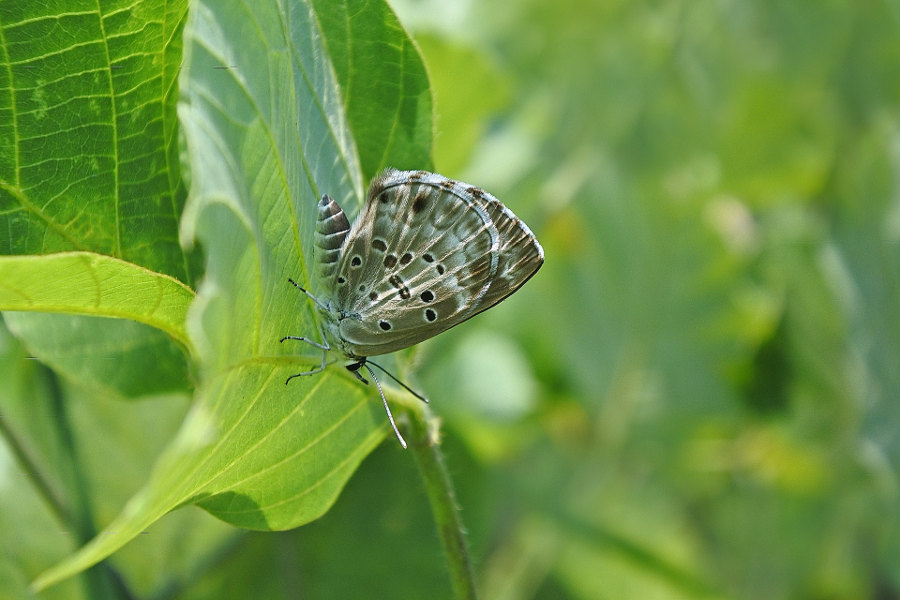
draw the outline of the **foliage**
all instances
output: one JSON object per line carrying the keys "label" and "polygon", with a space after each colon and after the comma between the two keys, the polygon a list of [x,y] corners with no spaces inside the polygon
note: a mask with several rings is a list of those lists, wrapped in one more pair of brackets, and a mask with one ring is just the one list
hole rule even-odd
{"label": "foliage", "polygon": [[[79,462],[85,440],[117,433],[98,428],[74,430],[67,418],[56,425],[60,453],[70,453],[70,485],[55,485],[55,460],[29,448],[41,443],[27,428],[28,394],[4,398],[5,430],[11,450],[34,467],[32,486],[52,497],[57,519],[76,529],[75,544],[91,542],[35,580],[38,590],[104,559],[172,509],[191,503],[230,523],[252,529],[289,529],[323,515],[356,467],[384,436],[384,417],[363,388],[335,369],[285,388],[286,377],[318,362],[278,343],[287,332],[316,330],[309,305],[287,284],[290,276],[307,281],[316,199],[326,190],[348,207],[359,206],[364,182],[387,164],[428,163],[427,146],[431,128],[430,96],[420,58],[385,5],[329,5],[327,20],[310,4],[272,2],[252,7],[197,2],[191,5],[148,3],[57,13],[51,5],[4,5],[10,150],[3,186],[5,240],[0,307],[9,310],[4,320],[28,350],[66,379],[45,398],[57,413],[82,391],[122,399],[193,392],[194,403],[143,484],[114,520],[98,513],[90,467]],[[108,593],[109,579],[88,578],[90,597]],[[13,596],[37,572],[29,568],[8,583]],[[377,62],[369,47],[349,43],[359,35],[382,43]],[[376,157],[355,143],[381,137],[388,130]],[[9,345],[10,364],[23,369],[25,349]],[[205,265],[177,242],[203,244]],[[11,520],[9,530],[33,537],[28,523]],[[186,204],[182,166],[189,169],[190,199]],[[183,165],[178,159],[177,136],[183,137]]]}
{"label": "foliage", "polygon": [[[539,384],[537,409],[500,422],[504,442],[489,428],[469,429],[472,414],[447,419],[448,426],[482,452],[489,446],[504,459],[489,471],[507,478],[506,493],[520,499],[502,526],[491,530],[482,569],[486,597],[634,598],[715,596],[750,598],[895,597],[900,591],[897,496],[900,363],[897,192],[900,85],[897,11],[888,3],[650,3],[522,0],[515,6],[482,3],[459,23],[446,13],[431,21],[425,9],[400,14],[420,29],[463,38],[499,61],[513,94],[475,151],[469,176],[513,199],[539,233],[549,260],[528,293],[510,301],[519,309],[497,331],[515,331]],[[442,356],[480,333],[459,331],[435,340],[430,352]],[[437,371],[457,367],[426,361],[422,380],[446,382]],[[488,351],[458,359],[460,366],[487,361]],[[497,391],[484,376],[482,404]],[[524,314],[533,315],[526,327],[514,324]],[[435,391],[436,406],[453,402]],[[436,80],[439,115],[443,85]]]}
{"label": "foliage", "polygon": [[182,2],[101,3],[0,3],[0,281],[0,310],[7,326],[0,338],[0,597],[27,597],[30,581],[55,564],[52,578],[68,575],[118,550],[94,568],[47,588],[39,597],[311,597],[445,597],[451,594],[421,483],[436,475],[434,463],[421,478],[396,443],[379,444],[388,429],[373,392],[335,368],[319,378],[282,382],[319,359],[277,339],[314,330],[312,310],[285,281],[309,273],[315,198],[326,190],[347,207],[358,207],[365,183],[384,166],[431,168],[431,91],[436,97],[436,170],[489,188],[530,224],[545,248],[548,263],[523,290],[492,311],[423,345],[413,372],[443,422],[443,447],[471,538],[478,587],[485,598],[759,598],[896,597],[900,592],[898,513],[900,359],[899,214],[900,16],[889,3],[602,2],[521,0],[503,3],[394,2],[427,64],[385,3],[356,1]]}

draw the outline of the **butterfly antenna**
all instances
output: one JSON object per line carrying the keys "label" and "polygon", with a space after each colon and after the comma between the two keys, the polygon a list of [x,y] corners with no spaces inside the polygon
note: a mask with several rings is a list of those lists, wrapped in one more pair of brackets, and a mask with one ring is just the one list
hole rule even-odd
{"label": "butterfly antenna", "polygon": [[[368,365],[373,365],[377,367],[386,374],[393,380],[400,385],[414,396],[427,404],[429,403],[428,399],[423,396],[412,389],[406,384],[400,380],[380,365],[369,360],[365,363]],[[371,368],[367,369],[372,373],[371,372]]]}
{"label": "butterfly antenna", "polygon": [[380,395],[391,425],[396,436],[404,449],[407,449],[407,444],[398,429],[395,422],[379,382],[373,371],[366,362],[362,364],[369,372],[375,383]]}

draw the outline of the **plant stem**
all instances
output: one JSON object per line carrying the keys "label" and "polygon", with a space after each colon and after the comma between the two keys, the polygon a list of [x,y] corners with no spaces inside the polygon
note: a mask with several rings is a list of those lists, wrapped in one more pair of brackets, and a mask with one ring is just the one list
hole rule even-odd
{"label": "plant stem", "polygon": [[430,420],[434,418],[427,409],[408,411],[411,443],[410,447],[416,459],[423,480],[446,557],[456,599],[463,600],[475,600],[477,596],[469,552],[459,508],[439,445],[430,434]]}

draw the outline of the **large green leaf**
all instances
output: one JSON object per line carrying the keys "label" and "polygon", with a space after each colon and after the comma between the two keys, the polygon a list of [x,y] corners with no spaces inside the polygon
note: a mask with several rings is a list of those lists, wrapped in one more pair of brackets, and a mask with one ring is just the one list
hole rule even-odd
{"label": "large green leaf", "polygon": [[432,98],[425,67],[413,42],[406,34],[386,2],[360,2],[313,0],[313,4],[342,94],[347,120],[355,135],[361,169],[366,178],[371,178],[387,166],[402,169],[431,169]]}
{"label": "large green leaf", "polygon": [[[185,390],[188,386],[185,352],[191,347],[184,324],[188,308],[194,297],[193,291],[178,280],[114,258],[89,252],[69,252],[38,256],[0,256],[0,310],[33,312],[7,312],[4,319],[18,337],[25,339],[31,353],[72,380],[111,393],[133,397],[166,391]],[[118,318],[88,319],[71,314]]]}
{"label": "large green leaf", "polygon": [[[0,59],[7,67],[0,70],[0,230],[0,254],[32,255],[77,250],[111,256],[191,284],[199,268],[196,257],[183,251],[178,240],[178,224],[186,196],[177,155],[176,78],[181,59],[181,33],[187,9],[187,0],[95,3],[78,0],[64,3],[6,2],[0,4],[0,26],[3,30]],[[56,317],[43,314],[25,314],[15,317],[17,331],[32,352],[51,367],[72,374],[95,388],[113,389],[120,395],[133,396],[147,378],[107,377],[111,364],[124,373],[141,372],[157,353],[166,359],[156,363],[154,373],[144,373],[157,389],[187,389],[187,367],[177,344],[157,331],[118,320],[101,324],[81,316]],[[73,282],[47,279],[44,266],[25,274],[49,294],[63,295],[58,287]],[[81,349],[77,369],[52,341],[61,330],[68,332],[65,341],[69,349]],[[61,307],[56,308],[70,314],[91,314],[91,307]],[[52,303],[29,310],[53,311]],[[181,334],[168,333],[185,343],[181,322]],[[126,297],[133,291],[125,287],[120,291]]]}
{"label": "large green leaf", "polygon": [[175,83],[181,56],[180,34],[187,8],[187,0],[132,2],[116,0],[99,4],[84,0],[61,3],[5,2],[0,7],[0,21],[4,34],[0,57],[9,67],[0,71],[0,215],[0,254],[42,254],[65,250],[89,250],[123,259],[190,282],[192,269],[178,242],[177,228],[185,197],[176,150]]}
{"label": "large green leaf", "polygon": [[[208,259],[207,271],[188,319],[188,329],[198,359],[200,383],[196,402],[177,437],[155,467],[151,479],[106,531],[68,560],[40,576],[35,586],[45,587],[106,557],[165,513],[185,503],[195,502],[221,519],[251,529],[286,529],[311,521],[328,509],[357,465],[383,438],[388,426],[374,395],[340,368],[314,377],[296,379],[286,388],[287,375],[315,368],[321,356],[311,348],[278,344],[282,335],[316,335],[317,327],[310,303],[287,282],[289,277],[306,283],[311,270],[315,207],[319,195],[327,192],[352,212],[361,205],[364,183],[338,83],[311,4],[275,0],[248,6],[238,2],[195,2],[186,26],[179,117],[184,129],[192,194],[181,225],[185,241],[200,240]],[[404,111],[395,115],[396,127],[426,135],[431,123],[417,111]],[[413,104],[386,83],[368,98],[373,103]],[[387,31],[409,43],[404,34],[387,23]],[[365,78],[365,71],[353,72],[353,78]]]}
{"label": "large green leaf", "polygon": [[99,254],[84,252],[70,252],[39,256],[0,256],[0,310],[54,312],[129,319],[156,327],[188,347],[189,343],[184,326],[188,307],[194,296],[193,291],[178,280],[117,259]]}

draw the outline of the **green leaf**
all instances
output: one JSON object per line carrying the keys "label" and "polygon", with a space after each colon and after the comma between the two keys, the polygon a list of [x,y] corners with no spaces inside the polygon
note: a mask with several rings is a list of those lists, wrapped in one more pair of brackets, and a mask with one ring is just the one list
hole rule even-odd
{"label": "green leaf", "polygon": [[433,111],[428,76],[416,46],[405,32],[386,2],[313,0],[313,5],[341,91],[348,123],[356,140],[362,172],[368,180],[388,166],[403,169],[431,169],[433,164],[431,157]]}
{"label": "green leaf", "polygon": [[[317,367],[322,355],[310,347],[278,343],[283,335],[315,335],[318,328],[310,302],[288,283],[289,277],[309,285],[316,203],[321,193],[329,193],[352,213],[362,204],[363,180],[338,83],[311,4],[270,1],[249,6],[238,2],[195,2],[185,29],[185,51],[179,109],[191,179],[191,197],[182,222],[182,238],[201,241],[208,260],[207,272],[186,322],[198,361],[200,381],[196,402],[179,433],[158,462],[149,481],[108,528],[68,560],[45,572],[33,584],[41,589],[108,556],[165,513],[186,503],[196,503],[220,519],[250,529],[289,529],[317,518],[329,508],[360,461],[383,439],[388,426],[373,389],[366,389],[339,367],[285,386],[287,376]],[[395,90],[390,82],[402,79],[403,63],[388,75],[367,73],[365,65],[355,65],[349,73],[354,81],[373,77],[387,86],[373,97],[397,100],[392,127],[403,132],[422,127],[416,91]],[[387,20],[380,35],[389,37],[394,47],[410,41]],[[372,136],[372,131],[352,132],[358,136]]]}
{"label": "green leaf", "polygon": [[[33,312],[7,313],[5,317],[10,328],[27,343],[30,353],[70,379],[104,392],[130,397],[189,388],[184,354],[192,347],[185,329],[187,310],[194,297],[193,291],[176,279],[115,258],[88,252],[71,252],[39,256],[0,256],[0,310]],[[73,314],[117,318],[113,319],[71,318]],[[48,311],[67,314],[40,314]]]}
{"label": "green leaf", "polygon": [[[97,3],[76,0],[64,3],[0,3],[0,59],[5,66],[0,76],[0,204],[0,255],[37,255],[65,251],[84,251],[114,257],[191,284],[199,272],[198,256],[183,251],[178,239],[178,224],[186,197],[178,158],[175,78],[181,63],[181,34],[187,9],[187,0]],[[179,348],[163,333],[120,321],[104,323],[78,316],[59,317],[42,314],[16,316],[14,326],[32,353],[50,365],[95,387],[102,387],[129,397],[148,380],[157,384],[144,392],[187,387],[187,366]],[[35,262],[35,271],[19,273],[52,294],[65,295]],[[163,329],[184,347],[187,343],[183,321],[165,323]],[[51,338],[64,329],[68,351],[81,350],[74,366]],[[123,317],[144,309],[124,307],[132,289],[121,289]],[[152,362],[156,373],[143,371],[144,377],[130,378],[126,374],[140,372]],[[111,365],[120,366],[120,378],[107,378]],[[66,312],[83,312],[68,305]]]}
{"label": "green leaf", "polygon": [[0,163],[0,229],[8,234],[0,237],[0,254],[40,254],[69,250],[89,250],[123,259],[191,283],[192,268],[178,241],[178,222],[185,198],[175,141],[177,133],[175,81],[180,62],[180,35],[187,9],[187,0],[131,2],[116,0],[99,5],[85,0],[76,0],[55,6],[42,2],[13,2],[0,5],[0,20],[4,33],[0,58],[10,66],[0,74]]}
{"label": "green leaf", "polygon": [[[37,358],[69,382],[103,395],[115,396],[122,400],[169,392],[192,390],[184,349],[161,331],[131,320],[20,312],[6,312],[4,317],[10,330],[25,343],[31,357]],[[82,345],[86,338],[94,340],[88,345]]]}
{"label": "green leaf", "polygon": [[0,310],[54,312],[129,319],[152,326],[167,333],[186,347],[191,348],[184,326],[188,307],[194,296],[193,291],[176,279],[112,257],[88,252],[70,252],[40,256],[0,256]]}

